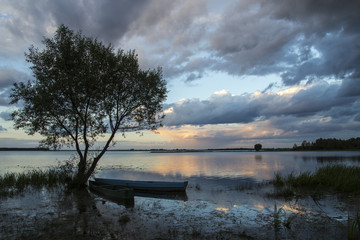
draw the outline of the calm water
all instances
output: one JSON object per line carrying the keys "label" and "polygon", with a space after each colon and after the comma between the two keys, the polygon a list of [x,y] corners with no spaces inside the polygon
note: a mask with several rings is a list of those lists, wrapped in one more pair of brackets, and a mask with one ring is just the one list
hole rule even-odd
{"label": "calm water", "polygon": [[[138,180],[188,180],[191,186],[200,186],[213,189],[224,188],[229,189],[240,188],[271,180],[277,172],[283,174],[296,173],[308,171],[313,171],[326,164],[339,163],[350,165],[360,165],[360,151],[338,152],[334,151],[328,152],[205,152],[183,153],[153,153],[141,151],[126,151],[116,152],[112,151],[106,153],[99,163],[99,169],[95,176],[102,177]],[[32,152],[1,152],[0,162],[1,166],[0,173],[9,172],[17,172],[24,171],[35,168],[43,168],[57,165],[59,161],[61,162],[70,158],[76,152],[68,151],[56,151]]]}
{"label": "calm water", "polygon": [[[117,152],[106,152],[106,154],[99,162],[99,170],[98,175],[109,175],[121,177],[121,174],[131,174],[133,179],[143,178],[144,174],[153,175],[153,178],[179,178],[179,179],[196,177],[213,178],[250,178],[257,182],[271,179],[275,172],[286,173],[296,172],[313,171],[325,164],[334,163],[341,163],[349,165],[360,165],[360,151],[302,152],[207,152],[181,153],[153,153],[141,151]],[[5,151],[0,153],[0,173],[9,172],[20,172],[35,168],[43,168],[57,165],[57,164],[70,158],[76,152],[70,151],[25,151],[23,152]]]}
{"label": "calm water", "polygon": [[[289,201],[266,197],[266,193],[273,191],[271,184],[259,188],[253,187],[273,178],[275,172],[279,172],[283,174],[313,171],[324,165],[336,163],[360,166],[360,151],[342,152],[211,152],[185,153],[157,153],[130,151],[128,152],[107,152],[104,158],[100,161],[99,168],[94,176],[101,177],[146,180],[188,180],[189,184],[186,193],[186,199],[175,200],[146,197],[135,197],[135,209],[129,209],[109,203],[104,204],[101,197],[94,195],[97,206],[104,215],[114,213],[114,222],[118,221],[119,215],[125,214],[138,221],[146,223],[142,228],[154,231],[153,226],[160,222],[163,226],[173,227],[177,229],[194,229],[201,232],[236,231],[249,233],[257,239],[263,239],[265,235],[270,239],[277,239],[279,235],[290,240],[292,235],[297,239],[323,238],[324,231],[338,234],[347,234],[348,216],[357,213],[360,207],[358,201],[348,203],[334,196],[325,196],[319,201],[314,201],[310,198],[300,199]],[[7,172],[20,172],[38,168],[44,168],[58,165],[58,161],[65,161],[76,152],[66,151],[57,152],[0,152],[0,174]],[[11,199],[0,202],[0,209],[6,212],[15,212],[21,207],[23,214],[37,215],[58,209],[51,197],[46,195],[36,196],[36,200],[32,200],[27,197]],[[275,206],[282,209],[281,222],[294,218],[292,225],[297,226],[290,229],[284,228],[271,237]],[[33,202],[43,203],[38,207],[34,207]]]}

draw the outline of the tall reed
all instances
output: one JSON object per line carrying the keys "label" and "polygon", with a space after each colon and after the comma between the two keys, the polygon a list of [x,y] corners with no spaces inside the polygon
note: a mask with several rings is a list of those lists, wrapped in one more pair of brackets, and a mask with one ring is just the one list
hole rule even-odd
{"label": "tall reed", "polygon": [[43,187],[52,187],[62,185],[66,185],[72,177],[71,173],[63,171],[60,169],[53,168],[45,170],[36,169],[25,172],[19,173],[5,173],[4,175],[0,175],[0,194],[3,195],[13,194],[15,192],[22,192],[25,188],[30,187],[40,188]]}
{"label": "tall reed", "polygon": [[349,240],[356,239],[360,239],[360,213],[358,212],[357,211],[356,215],[353,220],[348,215],[348,238]]}
{"label": "tall reed", "polygon": [[328,165],[318,169],[318,170],[313,173],[309,172],[305,172],[300,174],[296,176],[292,173],[285,177],[284,177],[277,173],[274,178],[273,183],[276,187],[281,187],[286,186],[294,188],[330,189],[340,192],[345,193],[351,193],[360,194],[360,167],[356,166],[334,165]]}

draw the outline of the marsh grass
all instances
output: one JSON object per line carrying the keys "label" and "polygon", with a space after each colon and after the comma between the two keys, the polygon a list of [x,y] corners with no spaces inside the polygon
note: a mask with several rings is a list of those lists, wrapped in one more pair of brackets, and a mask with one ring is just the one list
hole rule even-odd
{"label": "marsh grass", "polygon": [[0,177],[0,196],[10,196],[19,193],[23,192],[26,188],[31,187],[36,188],[49,187],[53,187],[61,185],[66,186],[71,179],[72,175],[65,171],[60,170],[62,169],[50,168],[52,169],[42,170],[37,169],[26,172],[20,173],[6,173]]}
{"label": "marsh grass", "polygon": [[281,222],[281,218],[280,220],[282,213],[283,215],[283,209],[281,208],[277,208],[277,206],[275,202],[273,216],[274,226],[277,231],[280,227]]}
{"label": "marsh grass", "polygon": [[273,181],[274,186],[278,188],[288,188],[298,190],[310,190],[313,192],[318,192],[322,190],[332,190],[336,191],[340,193],[345,193],[360,194],[360,167],[355,166],[335,165],[329,165],[320,168],[314,173],[309,172],[305,172],[300,174],[296,176],[292,173],[285,177],[284,177],[277,173],[274,178]]}
{"label": "marsh grass", "polygon": [[357,212],[355,217],[353,218],[355,219],[351,219],[349,215],[348,217],[348,239],[359,239],[360,237],[360,213],[358,212]]}

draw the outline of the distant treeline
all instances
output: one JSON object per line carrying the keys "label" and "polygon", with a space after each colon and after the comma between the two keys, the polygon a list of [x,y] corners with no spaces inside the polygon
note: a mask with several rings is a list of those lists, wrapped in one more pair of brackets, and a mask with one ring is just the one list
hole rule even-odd
{"label": "distant treeline", "polygon": [[0,151],[47,151],[50,149],[48,148],[10,148],[2,147],[4,148],[0,148]]}
{"label": "distant treeline", "polygon": [[301,151],[302,150],[360,150],[360,137],[356,138],[353,138],[346,140],[339,139],[333,138],[326,139],[320,138],[315,141],[316,142],[311,142],[303,141],[301,145],[299,146],[295,144],[292,149],[295,150]]}

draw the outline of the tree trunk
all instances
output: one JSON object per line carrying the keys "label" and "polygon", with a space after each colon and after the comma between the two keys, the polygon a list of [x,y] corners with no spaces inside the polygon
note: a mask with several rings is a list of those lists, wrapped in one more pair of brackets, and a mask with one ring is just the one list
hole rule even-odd
{"label": "tree trunk", "polygon": [[74,179],[73,179],[72,183],[70,187],[76,189],[80,190],[86,188],[87,184],[88,177],[87,179],[85,176],[85,174],[82,174],[78,172]]}
{"label": "tree trunk", "polygon": [[78,165],[78,170],[76,175],[74,178],[70,187],[73,188],[78,189],[82,189],[86,188],[88,179],[88,177],[86,177],[86,159],[81,159]]}

